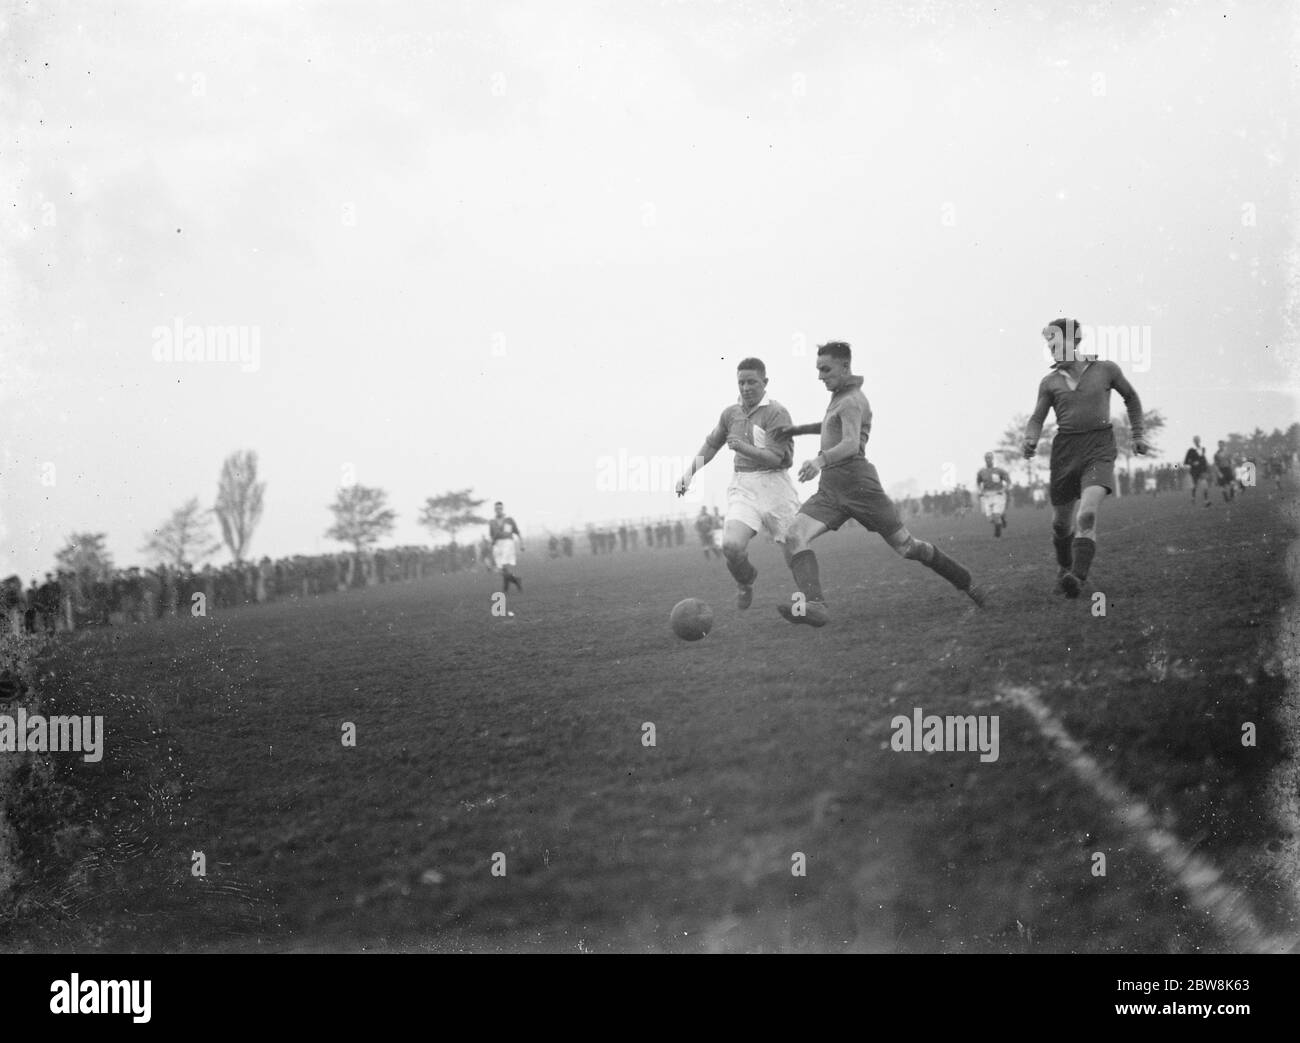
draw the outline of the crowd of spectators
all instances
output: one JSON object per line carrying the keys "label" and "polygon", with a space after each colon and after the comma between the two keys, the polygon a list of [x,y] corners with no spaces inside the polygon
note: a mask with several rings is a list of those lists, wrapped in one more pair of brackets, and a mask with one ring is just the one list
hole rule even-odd
{"label": "crowd of spectators", "polygon": [[[0,581],[0,625],[30,632],[52,632],[86,625],[142,622],[190,612],[200,603],[205,611],[291,598],[306,598],[380,584],[411,581],[493,565],[489,540],[479,542],[432,547],[410,546],[308,556],[304,555],[197,568],[165,566],[117,569],[97,577],[79,577],[62,570],[26,584],[16,575]],[[586,525],[585,534],[592,555],[640,550],[682,547],[687,541],[687,523],[680,517]],[[1116,470],[1120,496],[1182,492],[1189,488],[1186,468],[1174,463]],[[900,498],[896,502],[902,517],[967,515],[974,507],[972,492],[960,484],[953,489]],[[1037,482],[1010,487],[1011,507],[1045,507],[1045,486]],[[573,557],[576,533],[546,534],[549,558]],[[690,522],[707,547],[711,530],[721,528],[723,520],[716,507]]]}

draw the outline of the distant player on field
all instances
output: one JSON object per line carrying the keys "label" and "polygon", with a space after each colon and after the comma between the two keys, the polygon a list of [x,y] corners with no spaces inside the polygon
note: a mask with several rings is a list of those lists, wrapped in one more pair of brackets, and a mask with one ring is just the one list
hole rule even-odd
{"label": "distant player on field", "polygon": [[695,521],[695,528],[701,543],[706,560],[715,554],[722,557],[721,541],[714,541],[714,519],[706,507],[702,506],[700,512]]}
{"label": "distant player on field", "polygon": [[1217,477],[1217,482],[1225,503],[1229,502],[1235,498],[1235,492],[1236,478],[1234,461],[1226,446],[1226,442],[1220,439],[1213,461]]}
{"label": "distant player on field", "polygon": [[[510,584],[514,583],[521,593],[522,587],[521,579],[514,573],[517,562],[517,551],[522,551],[523,547],[522,538],[514,519],[505,515],[503,503],[499,501],[494,504],[494,516],[489,522],[489,536],[492,541],[492,557],[502,574],[502,593],[508,595]],[[513,611],[506,614],[513,617]]]}
{"label": "distant player on field", "polygon": [[1274,481],[1276,492],[1280,493],[1283,489],[1283,476],[1285,472],[1285,464],[1282,455],[1275,451],[1269,458],[1266,466],[1269,477]]}
{"label": "distant player on field", "polygon": [[985,466],[977,472],[975,485],[985,517],[993,524],[995,537],[1000,537],[1002,530],[1007,526],[1005,514],[1008,494],[1011,482],[1010,475],[1005,469],[994,466],[994,454],[987,451],[984,456]]}
{"label": "distant player on field", "polygon": [[715,428],[709,433],[692,463],[677,484],[677,496],[685,496],[694,475],[725,446],[735,453],[735,473],[727,491],[728,502],[721,549],[729,571],[738,584],[737,608],[750,608],[757,571],[747,557],[748,542],[762,529],[782,547],[789,562],[786,532],[798,509],[798,496],[788,473],[793,457],[793,442],[788,433],[783,439],[773,436],[773,429],[792,425],[789,411],[766,395],[767,380],[764,362],[753,357],[742,360],[736,369],[740,400],[724,409]]}
{"label": "distant player on field", "polygon": [[1026,427],[1023,449],[1026,458],[1033,459],[1048,409],[1055,409],[1057,432],[1051,447],[1050,474],[1050,500],[1054,513],[1052,531],[1058,566],[1058,589],[1070,598],[1078,598],[1095,554],[1097,517],[1102,500],[1115,489],[1114,462],[1118,453],[1109,413],[1110,391],[1117,391],[1125,401],[1131,428],[1134,453],[1147,454],[1140,399],[1116,363],[1081,355],[1077,350],[1082,337],[1075,319],[1056,319],[1042,330],[1054,358],[1051,372],[1040,382],[1036,404]]}
{"label": "distant player on field", "polygon": [[851,373],[851,346],[843,342],[830,342],[819,346],[816,362],[819,378],[832,395],[823,422],[776,432],[780,435],[821,434],[821,452],[801,465],[798,477],[803,482],[820,475],[818,490],[799,509],[787,541],[790,565],[797,587],[804,596],[803,604],[781,604],[778,611],[787,621],[821,627],[830,619],[820,584],[818,561],[810,546],[812,540],[852,518],[868,530],[879,533],[894,550],[906,559],[918,560],[982,605],[985,597],[965,567],[928,542],[914,538],[902,522],[893,502],[884,491],[875,467],[866,460],[865,447],[871,428],[871,408],[861,389],[864,379]]}
{"label": "distant player on field", "polygon": [[1185,454],[1184,465],[1188,470],[1192,483],[1191,497],[1195,504],[1198,487],[1203,480],[1205,482],[1204,497],[1205,507],[1210,507],[1208,474],[1209,466],[1206,451],[1202,446],[1200,436],[1193,437],[1193,444]]}

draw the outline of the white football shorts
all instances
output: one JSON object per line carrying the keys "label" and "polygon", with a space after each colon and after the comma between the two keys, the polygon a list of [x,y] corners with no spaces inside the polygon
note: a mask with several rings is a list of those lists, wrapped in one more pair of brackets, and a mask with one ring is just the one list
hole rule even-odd
{"label": "white football shorts", "polygon": [[989,519],[996,515],[1001,515],[1005,512],[1006,502],[1006,492],[986,492],[980,495],[984,515]]}
{"label": "white football shorts", "polygon": [[496,540],[493,545],[493,559],[497,568],[517,565],[516,542],[514,538]]}
{"label": "white football shorts", "polygon": [[800,508],[800,500],[788,471],[784,470],[736,471],[728,488],[726,522],[739,521],[756,532],[766,532],[775,542],[784,542],[789,528]]}

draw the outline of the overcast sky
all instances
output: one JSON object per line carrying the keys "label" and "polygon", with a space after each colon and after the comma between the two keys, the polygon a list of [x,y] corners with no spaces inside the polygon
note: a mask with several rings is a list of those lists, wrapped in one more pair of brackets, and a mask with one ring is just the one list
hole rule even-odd
{"label": "overcast sky", "polygon": [[[1289,3],[1169,3],[843,3],[257,3],[6,4],[3,25],[3,268],[0,272],[0,575],[42,573],[72,530],[104,531],[119,564],[137,563],[147,531],[192,495],[211,505],[224,456],[254,448],[269,488],[253,554],[330,551],[328,503],[346,480],[386,488],[400,521],[391,543],[428,541],[415,519],[425,497],[462,486],[506,503],[527,536],[548,527],[681,510],[669,488],[635,489],[651,458],[692,455],[735,393],[735,363],[751,353],[767,361],[772,394],[802,423],[820,419],[827,398],[813,371],[817,342],[849,340],[876,418],[868,452],[889,488],[922,490],[971,476],[1014,415],[1028,412],[1046,364],[1039,329],[1058,314],[1130,332],[1124,365],[1147,406],[1165,414],[1164,455],[1178,459],[1192,436],[1285,426],[1297,418],[1297,24]],[[171,340],[238,326],[244,361],[165,361]],[[704,501],[721,505],[732,458],[724,451],[697,482]]]}

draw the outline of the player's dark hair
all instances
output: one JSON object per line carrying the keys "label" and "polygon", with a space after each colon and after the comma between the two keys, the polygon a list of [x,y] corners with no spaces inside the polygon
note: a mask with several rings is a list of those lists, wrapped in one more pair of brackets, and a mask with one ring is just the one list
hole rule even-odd
{"label": "player's dark hair", "polygon": [[1048,323],[1048,327],[1054,327],[1060,330],[1062,337],[1067,341],[1079,342],[1082,338],[1082,334],[1077,320],[1066,318],[1057,318]]}
{"label": "player's dark hair", "polygon": [[851,361],[852,354],[850,345],[846,342],[832,341],[819,346],[817,353],[820,356],[825,355],[838,360],[847,361]]}
{"label": "player's dark hair", "polygon": [[766,372],[764,363],[759,359],[755,357],[750,357],[742,360],[737,367],[737,372],[744,370],[753,370],[758,372],[762,378],[766,379]]}

